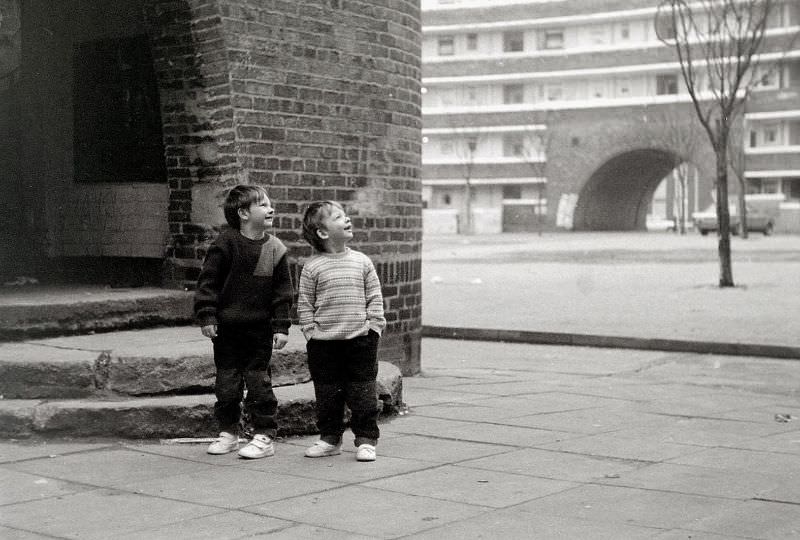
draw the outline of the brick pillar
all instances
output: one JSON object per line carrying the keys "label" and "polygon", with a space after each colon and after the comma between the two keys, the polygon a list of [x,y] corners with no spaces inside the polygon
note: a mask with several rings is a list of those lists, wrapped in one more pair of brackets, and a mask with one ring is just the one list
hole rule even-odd
{"label": "brick pillar", "polygon": [[281,0],[148,0],[156,64],[159,73],[170,189],[170,229],[172,234],[168,251],[172,280],[191,287],[213,228],[222,221],[218,205],[225,189],[238,182],[265,185],[276,209],[275,233],[289,246],[296,277],[310,249],[300,238],[300,219],[308,201],[333,198],[345,204],[356,230],[352,247],[370,255],[381,277],[389,326],[382,343],[381,357],[398,365],[405,375],[420,372],[419,343],[421,320],[420,41],[419,0],[306,0],[300,3]]}

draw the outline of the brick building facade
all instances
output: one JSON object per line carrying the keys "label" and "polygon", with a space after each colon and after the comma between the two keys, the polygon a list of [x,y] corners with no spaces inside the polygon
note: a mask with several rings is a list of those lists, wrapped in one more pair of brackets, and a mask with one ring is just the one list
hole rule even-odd
{"label": "brick building facade", "polygon": [[278,0],[77,0],[55,3],[44,0],[21,0],[21,64],[3,95],[8,105],[0,114],[5,120],[0,134],[15,152],[2,154],[3,191],[16,197],[1,209],[16,229],[1,239],[4,260],[19,252],[31,255],[24,264],[4,265],[3,275],[30,272],[41,280],[70,279],[192,287],[208,243],[223,220],[219,205],[227,188],[239,182],[266,186],[276,209],[275,232],[289,247],[296,277],[309,250],[298,233],[305,202],[333,198],[346,204],[356,230],[353,246],[371,256],[381,277],[389,325],[381,354],[408,374],[418,372],[421,317],[420,17],[418,0],[309,0],[302,3]]}

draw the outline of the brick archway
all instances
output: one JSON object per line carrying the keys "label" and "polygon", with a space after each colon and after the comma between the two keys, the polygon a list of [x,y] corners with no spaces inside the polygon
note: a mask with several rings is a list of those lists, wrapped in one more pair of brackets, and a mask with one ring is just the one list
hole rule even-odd
{"label": "brick archway", "polygon": [[573,226],[575,230],[645,230],[648,206],[659,183],[675,166],[676,160],[673,154],[663,150],[646,148],[628,151],[614,156],[601,165],[590,177],[581,189],[575,210]]}

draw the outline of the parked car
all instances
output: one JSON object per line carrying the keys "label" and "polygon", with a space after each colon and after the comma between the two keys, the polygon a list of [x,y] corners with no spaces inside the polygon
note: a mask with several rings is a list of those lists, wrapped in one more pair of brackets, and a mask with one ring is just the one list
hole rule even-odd
{"label": "parked car", "polygon": [[[758,210],[757,208],[747,205],[747,215],[746,219],[748,232],[761,232],[766,236],[772,234],[774,227],[774,221],[772,217]],[[716,205],[713,204],[701,212],[693,212],[692,217],[695,227],[702,235],[706,235],[710,232],[718,230],[718,225],[716,211]],[[738,204],[733,203],[729,206],[730,218],[730,229],[732,234],[736,235],[741,232],[741,221],[738,211]]]}

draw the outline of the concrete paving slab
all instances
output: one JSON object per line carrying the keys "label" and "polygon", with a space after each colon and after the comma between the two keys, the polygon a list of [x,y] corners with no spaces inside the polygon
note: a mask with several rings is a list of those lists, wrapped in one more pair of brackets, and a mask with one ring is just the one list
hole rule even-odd
{"label": "concrete paving slab", "polygon": [[[144,530],[173,523],[178,523],[218,513],[217,509],[174,501],[166,505],[162,499],[142,496],[122,491],[102,489],[22,504],[6,506],[0,516],[0,524],[10,527],[16,527],[59,538],[77,538],[103,540],[129,534],[140,534]],[[70,509],[69,514],[62,511],[66,504]]]}
{"label": "concrete paving slab", "polygon": [[305,447],[297,449],[283,459],[267,460],[256,460],[237,463],[238,467],[247,470],[263,471],[269,474],[284,474],[298,477],[298,482],[310,482],[313,486],[315,479],[346,485],[356,484],[378,478],[385,478],[431,468],[439,465],[426,461],[382,455],[381,451],[383,444],[379,444],[377,450],[379,458],[376,462],[366,463],[356,461],[353,449],[344,447],[342,454],[325,458],[306,458],[303,454]]}
{"label": "concrete paving slab", "polygon": [[651,439],[621,436],[624,431],[577,437],[564,437],[560,441],[547,444],[536,444],[538,448],[595,456],[647,462],[658,462],[677,457],[698,452],[703,448]]}
{"label": "concrete paving slab", "polygon": [[652,538],[656,540],[685,540],[689,539],[694,540],[728,540],[732,538],[742,539],[740,538],[747,538],[743,536],[719,535],[710,533],[688,530],[673,529],[656,534]]}
{"label": "concrete paving slab", "polygon": [[477,391],[465,392],[458,390],[439,389],[422,387],[420,388],[413,388],[413,380],[410,386],[406,384],[405,387],[406,393],[412,393],[414,396],[413,405],[424,405],[444,403],[456,403],[461,402],[468,403],[482,399],[492,395],[487,392],[481,392]]}
{"label": "concrete paving slab", "polygon": [[691,529],[713,532],[730,535],[739,535],[751,538],[762,539],[795,538],[800,535],[800,506],[796,505],[751,500],[739,503],[735,506],[727,508],[699,520]]}
{"label": "concrete paving slab", "polygon": [[607,406],[603,407],[535,414],[506,419],[506,424],[580,434],[597,434],[618,431],[622,429],[638,426],[652,425],[662,421],[659,417],[632,410],[628,404],[621,406]]}
{"label": "concrete paving slab", "polygon": [[742,503],[734,500],[630,488],[593,485],[584,485],[545,498],[521,504],[518,508],[529,512],[534,516],[551,515],[574,519],[578,518],[603,523],[619,523],[664,529],[677,528],[693,528],[714,532],[713,528],[704,529],[695,526],[702,520],[710,516],[720,515],[738,507]]}
{"label": "concrete paving slab", "polygon": [[485,510],[485,507],[445,501],[359,486],[348,486],[343,488],[322,493],[313,497],[301,497],[248,508],[252,512],[320,527],[326,527],[376,538],[390,538],[413,533],[452,521],[472,516]]}
{"label": "concrete paving slab", "polygon": [[514,539],[549,538],[607,540],[640,540],[651,539],[658,533],[658,529],[619,523],[602,523],[567,517],[544,515],[533,516],[528,512],[515,508],[486,512],[466,520],[455,522],[402,538],[412,540],[473,539],[495,540],[499,538]]}
{"label": "concrete paving slab", "polygon": [[434,463],[457,463],[475,458],[498,454],[504,454],[510,450],[496,445],[463,441],[456,441],[439,438],[414,435],[405,435],[392,438],[388,443],[380,446],[379,450],[381,455],[400,457]]}
{"label": "concrete paving slab", "polygon": [[267,536],[271,538],[282,531],[294,528],[292,523],[281,520],[238,511],[222,511],[213,514],[171,523],[166,523],[140,529],[115,536],[113,540],[170,539],[190,538],[194,540],[209,540],[234,539],[252,537],[254,533],[260,536]]}
{"label": "concrete paving slab", "polygon": [[114,488],[123,486],[132,482],[166,477],[204,470],[205,464],[158,456],[117,446],[55,457],[8,464],[3,465],[11,470],[98,487]]}
{"label": "concrete paving slab", "polygon": [[604,478],[597,481],[612,485],[651,489],[681,493],[742,500],[764,496],[782,485],[784,481],[781,475],[744,471],[738,471],[734,474],[727,470],[663,463],[658,463],[640,467],[620,473],[618,478]]}
{"label": "concrete paving slab", "polygon": [[95,488],[69,482],[45,478],[37,474],[29,474],[0,468],[0,483],[3,487],[0,491],[0,505],[14,504],[60,496],[84,491]]}
{"label": "concrete paving slab", "polygon": [[[276,460],[272,458],[266,458],[258,461],[259,466],[265,467],[230,466],[225,469],[225,474],[210,474],[206,467],[190,472],[149,479],[145,479],[122,483],[117,486],[122,489],[159,498],[164,498],[220,508],[237,509],[245,507],[298,496],[312,496],[320,492],[338,487],[342,484],[316,478],[310,479],[276,472],[272,466]],[[234,453],[218,457],[218,462],[228,462],[232,465],[243,460]]]}
{"label": "concrete paving slab", "polygon": [[600,481],[610,476],[618,476],[625,472],[634,471],[642,467],[641,463],[609,458],[597,457],[536,449],[525,448],[501,454],[464,461],[458,464],[463,467],[501,471],[522,475],[573,482],[595,482]]}
{"label": "concrete paving slab", "polygon": [[768,490],[761,494],[760,498],[770,501],[787,503],[788,504],[800,505],[800,478],[797,473],[791,473],[782,477],[780,484],[773,489]]}
{"label": "concrete paving slab", "polygon": [[519,447],[529,447],[545,445],[575,437],[582,437],[580,435],[500,424],[484,423],[477,423],[466,426],[455,426],[440,430],[437,436],[459,440],[500,444]]}
{"label": "concrete paving slab", "polygon": [[504,508],[572,488],[577,485],[569,482],[540,478],[485,469],[473,469],[456,465],[445,465],[420,472],[410,473],[364,483],[364,486],[449,501],[496,508]]}
{"label": "concrete paving slab", "polygon": [[375,538],[374,536],[357,535],[351,532],[343,531],[339,531],[325,527],[319,527],[307,525],[293,525],[278,531],[269,532],[269,538],[273,540],[319,540],[323,538],[327,540],[371,540]]}
{"label": "concrete paving slab", "polygon": [[46,457],[49,458],[87,451],[113,447],[115,443],[69,442],[38,440],[25,440],[12,443],[0,443],[0,463],[22,461]]}
{"label": "concrete paving slab", "polygon": [[675,418],[672,422],[668,423],[661,422],[659,426],[645,426],[626,429],[619,435],[626,438],[659,440],[665,442],[697,446],[713,447],[727,445],[729,446],[771,435],[781,431],[779,424],[772,425],[732,420],[700,418]]}
{"label": "concrete paving slab", "polygon": [[413,409],[413,414],[433,418],[486,422],[505,422],[511,417],[520,414],[512,408],[502,408],[494,406],[484,406],[478,403],[442,403],[438,404],[418,406]]}
{"label": "concrete paving slab", "polygon": [[738,441],[730,445],[733,448],[752,450],[756,451],[769,452],[792,454],[800,456],[800,430],[797,429],[760,438],[743,441]]}
{"label": "concrete paving slab", "polygon": [[733,473],[740,471],[761,472],[767,474],[775,474],[790,475],[800,479],[800,472],[796,456],[791,454],[747,450],[735,448],[723,448],[710,448],[690,454],[686,454],[669,459],[670,463],[705,467],[729,470]]}
{"label": "concrete paving slab", "polygon": [[47,536],[40,534],[19,529],[0,526],[0,537],[9,540],[52,540],[52,536]]}

